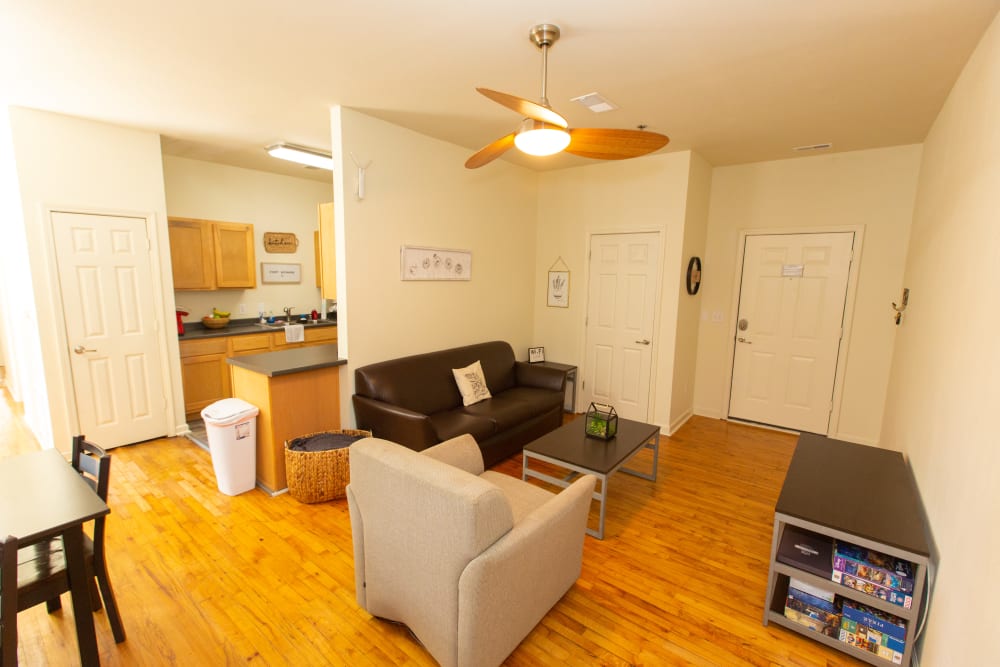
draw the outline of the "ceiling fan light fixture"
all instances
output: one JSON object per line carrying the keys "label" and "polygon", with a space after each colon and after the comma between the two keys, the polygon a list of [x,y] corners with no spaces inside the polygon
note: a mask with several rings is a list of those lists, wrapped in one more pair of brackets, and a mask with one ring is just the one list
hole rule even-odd
{"label": "ceiling fan light fixture", "polygon": [[549,156],[563,151],[570,144],[570,134],[563,128],[532,119],[525,119],[524,123],[514,138],[514,144],[521,151],[532,156]]}
{"label": "ceiling fan light fixture", "polygon": [[266,147],[267,153],[273,157],[290,161],[309,166],[333,171],[333,162],[331,154],[323,151],[287,143],[279,143]]}

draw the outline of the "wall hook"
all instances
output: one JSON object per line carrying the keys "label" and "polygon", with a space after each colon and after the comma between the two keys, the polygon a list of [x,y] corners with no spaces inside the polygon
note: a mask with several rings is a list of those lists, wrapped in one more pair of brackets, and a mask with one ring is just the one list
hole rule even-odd
{"label": "wall hook", "polygon": [[895,312],[894,319],[896,325],[898,326],[901,322],[902,314],[906,309],[908,304],[909,290],[908,288],[903,288],[901,300],[901,304],[899,306],[894,302],[892,302],[892,307]]}

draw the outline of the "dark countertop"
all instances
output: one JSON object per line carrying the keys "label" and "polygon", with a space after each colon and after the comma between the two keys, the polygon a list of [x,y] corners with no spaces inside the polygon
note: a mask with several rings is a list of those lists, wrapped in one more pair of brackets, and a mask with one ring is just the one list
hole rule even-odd
{"label": "dark countertop", "polygon": [[346,364],[348,360],[338,357],[338,347],[336,343],[331,344],[310,346],[243,356],[233,357],[226,359],[227,363],[270,377],[302,372]]}
{"label": "dark countertop", "polygon": [[[247,318],[236,320],[231,320],[227,327],[220,329],[208,329],[200,321],[184,323],[185,331],[184,336],[179,336],[179,340],[187,340],[239,335],[267,332],[271,331],[282,332],[284,327],[278,326],[262,326],[257,323],[257,318]],[[329,319],[327,320],[319,320],[305,324],[305,329],[334,326],[338,325],[336,320]]]}

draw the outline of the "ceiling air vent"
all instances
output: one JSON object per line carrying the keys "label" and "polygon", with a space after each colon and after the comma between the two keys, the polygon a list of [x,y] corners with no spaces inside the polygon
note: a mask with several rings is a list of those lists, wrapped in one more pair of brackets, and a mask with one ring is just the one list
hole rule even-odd
{"label": "ceiling air vent", "polygon": [[609,111],[619,108],[615,104],[611,102],[598,93],[592,93],[573,98],[571,100],[580,104],[595,113],[600,113]]}
{"label": "ceiling air vent", "polygon": [[808,145],[796,147],[795,146],[792,150],[796,152],[800,152],[822,150],[828,149],[832,148],[832,143],[821,143],[819,144]]}

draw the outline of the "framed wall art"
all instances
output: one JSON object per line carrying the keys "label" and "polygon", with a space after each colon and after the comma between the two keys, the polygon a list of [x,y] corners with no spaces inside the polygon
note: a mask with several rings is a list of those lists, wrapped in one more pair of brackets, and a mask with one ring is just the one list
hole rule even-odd
{"label": "framed wall art", "polygon": [[472,269],[471,265],[472,255],[471,251],[427,247],[409,246],[403,245],[400,251],[400,262],[401,280],[408,281],[422,280],[467,281],[471,280]]}
{"label": "framed wall art", "polygon": [[569,304],[570,274],[569,268],[560,255],[549,269],[547,276],[547,307],[553,307],[568,308]]}
{"label": "framed wall art", "polygon": [[528,352],[529,357],[528,359],[529,363],[535,363],[544,362],[544,347],[529,347]]}
{"label": "framed wall art", "polygon": [[273,263],[261,262],[261,279],[262,283],[301,283],[301,264],[297,263]]}

